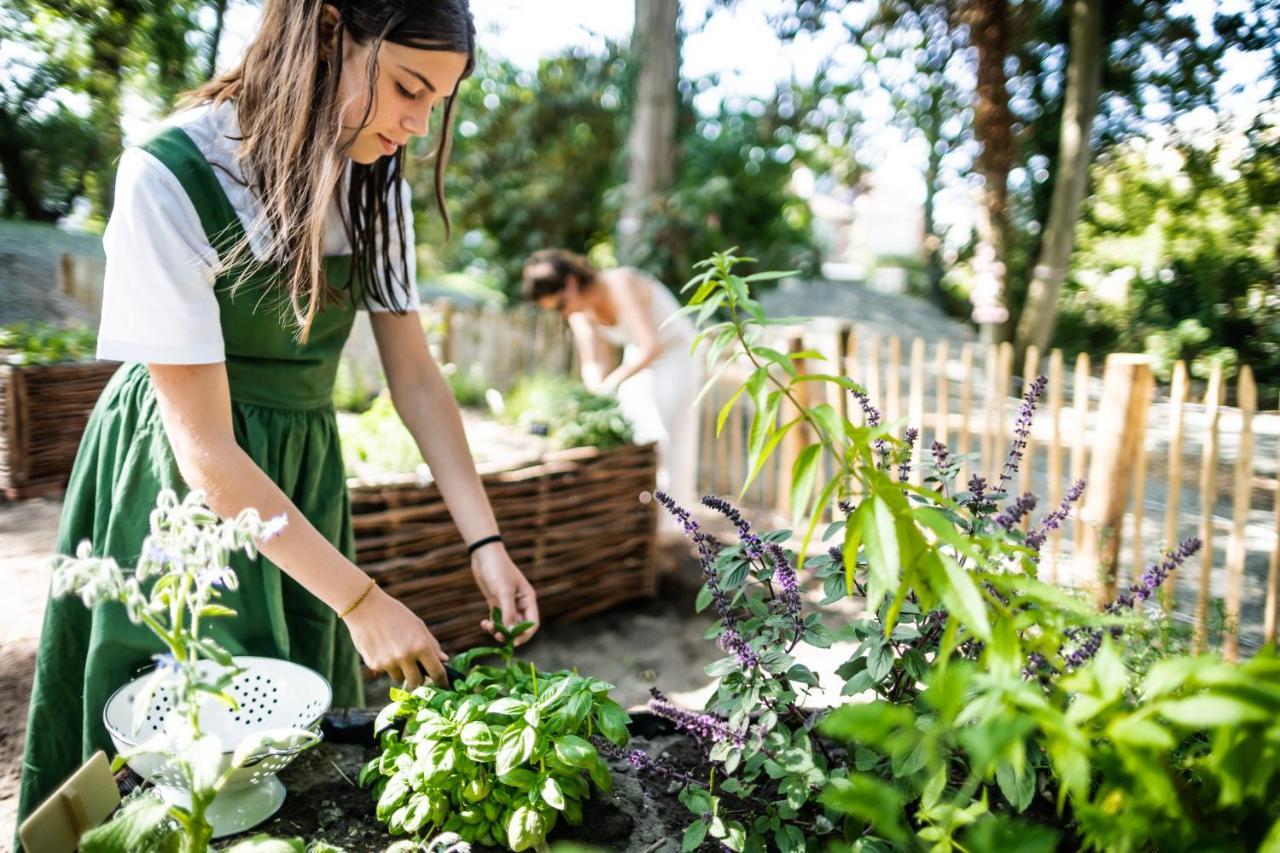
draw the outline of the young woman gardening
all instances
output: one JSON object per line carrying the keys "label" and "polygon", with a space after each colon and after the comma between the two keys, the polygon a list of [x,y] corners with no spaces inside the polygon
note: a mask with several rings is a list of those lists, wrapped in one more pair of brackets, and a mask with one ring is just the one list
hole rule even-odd
{"label": "young woman gardening", "polygon": [[[470,555],[480,593],[509,623],[539,619],[534,591],[506,553],[471,458],[456,405],[425,345],[416,307],[412,222],[403,175],[404,147],[411,137],[426,135],[433,110],[442,105],[434,163],[437,205],[445,216],[442,183],[456,87],[474,66],[474,27],[466,0],[403,3],[390,0],[266,0],[260,31],[240,65],[191,94],[195,108],[177,115],[149,143],[126,151],[119,165],[114,208],[104,237],[107,265],[99,356],[126,362],[102,395],[86,431],[66,497],[57,546],[65,554],[89,538],[96,552],[133,566],[160,490],[202,488],[211,507],[224,518],[253,506],[265,517],[287,516],[283,534],[261,545],[262,557],[234,564],[241,584],[222,599],[239,614],[217,626],[218,640],[233,653],[282,657],[311,667],[330,679],[337,707],[362,704],[359,660],[413,689],[428,675],[440,682],[445,655],[423,622],[355,565],[352,528],[331,395],[337,361],[358,307],[368,308],[393,401],[437,479]],[[100,717],[108,696],[162,650],[115,604],[86,609],[75,597],[49,601],[36,667],[18,816],[25,816],[95,749],[112,750]]]}
{"label": "young woman gardening", "polygon": [[[658,487],[685,505],[696,502],[697,414],[694,405],[702,381],[701,360],[689,351],[696,331],[686,316],[670,319],[681,307],[669,290],[659,281],[634,267],[597,270],[585,259],[562,249],[547,249],[532,254],[523,268],[523,297],[565,316],[572,330],[584,384],[592,391],[617,394],[622,412],[633,424],[637,440],[657,442],[659,458]],[[608,372],[608,345],[624,349],[621,366]]]}

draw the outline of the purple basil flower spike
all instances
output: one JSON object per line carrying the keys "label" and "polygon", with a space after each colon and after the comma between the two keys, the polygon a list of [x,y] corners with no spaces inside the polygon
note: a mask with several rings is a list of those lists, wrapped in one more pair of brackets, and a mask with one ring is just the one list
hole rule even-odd
{"label": "purple basil flower spike", "polygon": [[936,469],[940,470],[945,468],[950,460],[949,455],[949,451],[946,445],[939,441],[934,441],[931,447],[931,451],[934,463]]}
{"label": "purple basil flower spike", "polygon": [[763,556],[764,546],[762,540],[751,531],[750,525],[742,516],[738,509],[722,498],[712,495],[707,495],[702,498],[703,505],[720,513],[736,526],[746,556],[750,559],[758,559]]}
{"label": "purple basil flower spike", "polygon": [[975,474],[970,479],[968,485],[968,490],[971,500],[971,504],[975,512],[981,512],[988,504],[986,495],[987,483],[985,478],[979,475]]}
{"label": "purple basil flower spike", "polygon": [[779,598],[786,614],[799,624],[799,617],[801,609],[801,599],[798,586],[798,579],[793,565],[781,547],[775,543],[769,543],[768,548],[769,554],[774,567],[774,577],[778,582],[780,590]]}
{"label": "purple basil flower spike", "polygon": [[[719,585],[719,579],[715,564],[722,545],[717,539],[701,530],[696,520],[692,519],[688,511],[679,506],[669,495],[659,491],[655,493],[657,498],[682,525],[698,548],[700,564],[715,608],[724,625],[724,632],[721,637],[721,646],[737,655],[744,667],[753,668],[759,660],[741,638],[736,629],[737,621],[732,611],[728,596]],[[731,634],[737,639],[733,646],[725,646],[725,637]]]}
{"label": "purple basil flower spike", "polygon": [[1047,539],[1048,532],[1059,529],[1062,523],[1069,516],[1071,508],[1082,496],[1086,483],[1085,479],[1079,479],[1070,488],[1058,507],[1043,518],[1037,527],[1028,534],[1026,544],[1038,553]]}
{"label": "purple basil flower spike", "polygon": [[[1179,567],[1202,547],[1201,539],[1193,537],[1182,542],[1177,549],[1166,554],[1164,558],[1148,567],[1142,574],[1139,581],[1130,587],[1129,591],[1120,595],[1106,608],[1106,612],[1114,615],[1152,598],[1171,572]],[[1104,632],[1096,629],[1078,629],[1067,635],[1075,645],[1062,656],[1069,667],[1078,668],[1095,656],[1101,645]]]}
{"label": "purple basil flower spike", "polygon": [[1020,466],[1030,433],[1032,419],[1034,414],[1036,403],[1047,385],[1047,377],[1042,374],[1037,377],[1026,390],[1014,428],[1014,439],[1000,478],[996,491],[1004,494],[1013,475]]}
{"label": "purple basil flower spike", "polygon": [[1034,494],[1027,492],[1018,498],[994,519],[994,523],[1007,531],[1013,529],[1026,516],[1034,509],[1037,499]]}
{"label": "purple basil flower spike", "polygon": [[911,466],[911,460],[915,443],[919,435],[919,430],[913,426],[906,429],[904,436],[906,447],[904,457],[904,461],[900,463],[898,475],[900,482],[906,482],[909,477]]}
{"label": "purple basil flower spike", "polygon": [[684,785],[695,785],[700,784],[690,776],[673,768],[637,749],[625,749],[616,745],[602,737],[593,735],[590,740],[600,753],[624,760],[639,771],[665,780],[678,782]]}
{"label": "purple basil flower spike", "polygon": [[[871,404],[868,396],[862,391],[855,390],[851,392],[858,401],[864,413],[867,426],[872,427],[880,425],[881,419],[881,414],[877,408]],[[877,439],[872,443],[882,461],[882,465],[887,464],[888,448],[887,443],[882,439]]]}
{"label": "purple basil flower spike", "polygon": [[720,647],[725,651],[735,655],[743,669],[754,669],[759,663],[759,658],[738,632],[735,626],[726,623],[723,628],[719,640]]}
{"label": "purple basil flower spike", "polygon": [[686,535],[692,535],[699,527],[697,521],[692,518],[689,511],[678,505],[671,496],[661,491],[656,491],[655,497],[676,519],[682,526]]}
{"label": "purple basil flower spike", "polygon": [[650,687],[651,699],[647,706],[653,713],[672,722],[681,730],[700,739],[717,743],[727,741],[740,749],[746,745],[747,732],[731,729],[727,721],[708,713],[699,713],[680,708],[672,703],[656,688]]}
{"label": "purple basil flower spike", "polygon": [[1121,595],[1107,608],[1108,612],[1115,613],[1154,598],[1159,588],[1163,585],[1169,574],[1178,568],[1201,548],[1203,543],[1198,537],[1192,537],[1181,543],[1178,548],[1170,552],[1161,560],[1148,566],[1141,575],[1137,583],[1133,584],[1127,593]]}

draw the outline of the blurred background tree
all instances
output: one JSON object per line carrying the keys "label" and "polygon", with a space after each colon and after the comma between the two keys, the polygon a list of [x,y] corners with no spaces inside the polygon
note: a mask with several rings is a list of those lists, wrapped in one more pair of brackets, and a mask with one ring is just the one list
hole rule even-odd
{"label": "blurred background tree", "polygon": [[1166,380],[1175,360],[1187,359],[1193,375],[1206,379],[1211,363],[1221,362],[1231,376],[1239,363],[1248,363],[1267,385],[1280,380],[1280,128],[1261,121],[1241,139],[1208,137],[1207,144],[1184,143],[1168,149],[1137,140],[1115,148],[1093,167],[1094,192],[1078,229],[1077,257],[1062,300],[1058,337],[1071,351],[1146,351],[1154,357],[1157,370]]}
{"label": "blurred background tree", "polygon": [[102,219],[110,208],[116,163],[123,145],[122,112],[126,86],[132,85],[162,110],[172,107],[177,95],[200,81],[208,71],[220,31],[205,35],[198,19],[207,5],[225,10],[225,1],[210,4],[199,0],[13,0],[0,10],[0,35],[8,48],[0,56],[0,108],[4,130],[3,157],[6,214],[22,211],[27,218],[47,219],[67,212],[79,197],[88,196],[92,217]]}
{"label": "blurred background tree", "polygon": [[[922,191],[918,292],[962,317],[970,314],[975,247],[982,237],[995,248],[1009,320],[994,331],[1022,346],[1049,342],[1098,354],[1119,345],[1200,359],[1248,358],[1268,382],[1275,293],[1274,181],[1274,102],[1258,110],[1273,117],[1249,131],[1227,120],[1221,79],[1242,52],[1260,57],[1261,96],[1274,98],[1280,73],[1280,8],[1266,0],[1241,0],[1225,5],[1163,0],[705,0],[659,0],[618,0],[637,12],[635,29],[519,61],[484,48],[476,74],[463,87],[447,189],[455,233],[448,243],[429,203],[418,207],[422,278],[448,284],[459,278],[495,296],[513,295],[523,257],[544,246],[575,248],[602,264],[633,262],[678,287],[695,260],[735,244],[767,266],[817,276],[831,246],[813,205],[813,188],[846,200],[867,192],[867,175],[883,167],[886,135],[917,148]],[[0,9],[0,213],[48,223],[68,215],[94,229],[109,209],[114,171],[129,114],[163,115],[181,92],[233,61],[244,39],[228,43],[231,18],[254,9],[252,0],[12,0]],[[777,80],[772,91],[737,92],[681,55],[696,37],[735,6],[744,15],[767,10],[781,53],[823,35],[829,48]],[[428,170],[414,166],[417,197],[430,199]],[[1149,163],[1177,156],[1176,175]],[[724,43],[725,65],[740,45]]]}
{"label": "blurred background tree", "polygon": [[[418,207],[421,266],[430,277],[462,270],[508,297],[517,294],[522,260],[538,248],[557,246],[584,253],[605,266],[617,263],[619,220],[628,200],[627,143],[634,69],[623,46],[611,42],[601,54],[577,49],[540,61],[532,72],[482,52],[475,75],[463,84],[447,183],[453,238],[446,243],[438,216],[428,205]],[[708,116],[695,115],[691,102],[698,84],[687,82],[680,87],[674,189],[649,199],[638,223],[630,260],[674,287],[684,283],[694,262],[722,247],[737,244],[756,252],[761,265],[816,273],[819,259],[807,204],[789,187],[794,163],[802,156],[794,144],[811,112],[806,104],[822,86],[780,91],[775,99],[741,99]],[[431,170],[419,166],[410,173],[416,197],[430,198]],[[831,163],[837,158],[816,144],[809,159]],[[418,142],[415,153],[425,156],[430,143]]]}

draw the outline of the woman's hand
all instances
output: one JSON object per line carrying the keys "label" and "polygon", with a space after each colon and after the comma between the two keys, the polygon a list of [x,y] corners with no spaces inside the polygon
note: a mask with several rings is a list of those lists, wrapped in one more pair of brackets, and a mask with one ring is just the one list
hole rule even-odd
{"label": "woman's hand", "polygon": [[375,671],[387,673],[393,680],[402,682],[405,689],[411,691],[423,683],[422,668],[438,686],[448,686],[443,664],[448,658],[423,621],[403,604],[379,588],[375,588],[344,620],[351,633],[353,641],[365,664]]}
{"label": "woman's hand", "polygon": [[[501,612],[503,625],[512,626],[525,621],[533,622],[534,626],[515,639],[515,645],[522,645],[536,632],[539,620],[536,595],[532,587],[510,558],[501,542],[479,548],[472,556],[472,571],[478,586],[489,606],[490,612],[496,607]],[[495,633],[492,619],[485,618],[481,623],[484,630],[490,633]]]}

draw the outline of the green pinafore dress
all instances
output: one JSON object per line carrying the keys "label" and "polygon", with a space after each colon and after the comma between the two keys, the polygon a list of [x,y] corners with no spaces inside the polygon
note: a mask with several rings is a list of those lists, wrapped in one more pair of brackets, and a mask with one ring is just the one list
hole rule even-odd
{"label": "green pinafore dress", "polygon": [[[307,343],[299,343],[279,311],[278,268],[260,268],[232,294],[235,273],[222,275],[215,283],[237,443],[297,507],[301,514],[348,558],[355,558],[350,509],[331,394],[339,357],[354,320],[361,288],[350,280],[350,258],[326,258],[327,279],[340,295],[316,315]],[[122,605],[107,602],[88,610],[76,596],[49,600],[35,667],[20,793],[19,820],[27,815],[97,749],[115,754],[101,719],[109,696],[164,650],[147,630],[130,623]],[[58,553],[73,554],[78,543],[88,538],[96,555],[113,557],[121,567],[134,567],[158,493],[165,488],[187,493],[166,435],[145,364],[125,364],[107,385],[87,426],[65,498],[57,543]],[[224,592],[222,602],[237,611],[237,616],[211,622],[211,632],[231,653],[277,657],[309,666],[331,681],[335,707],[362,705],[359,659],[346,628],[332,611],[267,559],[234,558],[240,588]],[[180,128],[169,128],[142,146],[172,172],[192,201],[212,246],[222,254],[243,235],[241,223],[203,154]]]}

